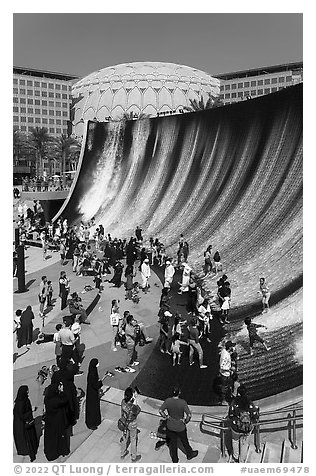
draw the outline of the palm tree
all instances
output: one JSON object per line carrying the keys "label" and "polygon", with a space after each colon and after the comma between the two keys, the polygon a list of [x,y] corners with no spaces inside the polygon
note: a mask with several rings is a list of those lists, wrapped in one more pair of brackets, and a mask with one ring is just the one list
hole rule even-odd
{"label": "palm tree", "polygon": [[20,159],[28,158],[30,152],[26,135],[17,129],[13,129],[13,155],[14,161],[17,165]]}
{"label": "palm tree", "polygon": [[43,127],[37,127],[31,129],[31,133],[29,137],[29,144],[31,148],[35,151],[36,161],[36,176],[43,176],[43,161],[47,156],[49,149],[49,147],[53,139],[49,136],[47,128]]}
{"label": "palm tree", "polygon": [[62,133],[59,137],[54,140],[53,149],[52,151],[55,158],[61,160],[62,167],[61,172],[65,183],[65,173],[69,162],[72,170],[75,164],[78,160],[81,146],[78,140],[72,137]]}
{"label": "palm tree", "polygon": [[202,95],[198,100],[194,99],[190,99],[190,106],[184,106],[183,109],[189,112],[195,112],[213,108],[222,106],[223,104],[219,98],[215,97],[210,94],[206,102]]}

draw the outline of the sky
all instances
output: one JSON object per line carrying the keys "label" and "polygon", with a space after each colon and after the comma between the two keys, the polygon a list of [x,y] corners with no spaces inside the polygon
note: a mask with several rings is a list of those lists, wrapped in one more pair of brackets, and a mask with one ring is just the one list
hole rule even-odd
{"label": "sky", "polygon": [[127,62],[142,61],[153,61],[170,62],[190,66],[212,74],[216,74],[303,60],[303,15],[298,13],[62,13],[13,13],[13,65],[71,74],[82,77],[102,68]]}

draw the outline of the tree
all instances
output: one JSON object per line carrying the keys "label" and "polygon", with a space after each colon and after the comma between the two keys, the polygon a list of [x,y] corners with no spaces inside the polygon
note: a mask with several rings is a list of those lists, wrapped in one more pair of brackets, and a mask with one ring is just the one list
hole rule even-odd
{"label": "tree", "polygon": [[29,138],[29,144],[35,153],[36,161],[36,176],[43,176],[43,161],[47,156],[49,149],[49,147],[53,140],[51,136],[49,136],[47,128],[43,127],[31,128],[31,132]]}
{"label": "tree", "polygon": [[189,112],[195,112],[213,108],[222,106],[223,104],[221,100],[217,97],[215,97],[210,94],[206,101],[205,100],[202,95],[198,100],[194,99],[190,99],[190,106],[184,106],[183,109]]}
{"label": "tree", "polygon": [[29,145],[27,136],[19,130],[17,129],[13,129],[13,153],[14,163],[17,164],[21,159],[26,160],[31,160],[32,158],[32,152]]}
{"label": "tree", "polygon": [[62,174],[65,179],[65,173],[67,170],[67,165],[73,171],[76,167],[78,160],[81,146],[78,140],[72,137],[65,134],[61,134],[58,138],[54,139],[52,150],[52,156],[56,159],[60,161],[62,165],[61,170]]}

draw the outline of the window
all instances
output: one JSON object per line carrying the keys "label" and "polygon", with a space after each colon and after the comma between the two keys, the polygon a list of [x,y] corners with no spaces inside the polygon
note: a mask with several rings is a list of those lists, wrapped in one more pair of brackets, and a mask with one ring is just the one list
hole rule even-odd
{"label": "window", "polygon": [[42,91],[42,97],[47,97],[47,92],[46,91]]}
{"label": "window", "polygon": [[225,86],[225,90],[230,90],[231,86],[230,88],[230,84],[226,85]]}
{"label": "window", "polygon": [[13,99],[13,103],[18,103],[18,98],[14,97]]}
{"label": "window", "polygon": [[67,91],[67,85],[62,85],[62,90]]}
{"label": "window", "polygon": [[68,130],[67,129],[63,129],[63,133],[66,134],[68,133]]}
{"label": "window", "polygon": [[226,93],[225,95],[225,99],[229,99],[230,97],[230,93]]}
{"label": "window", "polygon": [[26,126],[21,126],[21,131],[26,131]]}
{"label": "window", "polygon": [[13,120],[14,122],[18,122],[18,118],[19,120],[18,116],[13,116]]}
{"label": "window", "polygon": [[35,96],[38,97],[40,96],[40,91],[39,90],[35,90]]}
{"label": "window", "polygon": [[243,87],[243,83],[238,83],[238,88],[242,88]]}
{"label": "window", "polygon": [[21,107],[20,109],[20,113],[26,113],[26,108],[25,107]]}
{"label": "window", "polygon": [[40,82],[36,81],[34,83],[35,88],[36,87],[40,87]]}
{"label": "window", "polygon": [[27,104],[32,105],[33,103],[33,99],[28,99],[27,102]]}
{"label": "window", "polygon": [[47,83],[42,82],[41,84],[42,88],[47,88]]}
{"label": "window", "polygon": [[256,85],[256,81],[251,81],[251,87],[255,87]]}
{"label": "window", "polygon": [[16,85],[18,84],[18,79],[16,78],[13,79],[13,84]]}
{"label": "window", "polygon": [[251,96],[256,96],[256,90],[251,90]]}
{"label": "window", "polygon": [[47,101],[46,100],[42,100],[42,106],[47,106]]}
{"label": "window", "polygon": [[56,123],[57,125],[61,125],[61,120],[60,119],[56,119]]}
{"label": "window", "polygon": [[56,98],[60,99],[61,98],[61,94],[60,93],[56,93],[55,96]]}
{"label": "window", "polygon": [[21,122],[26,122],[26,118],[27,117],[23,116],[20,118]]}
{"label": "window", "polygon": [[54,119],[49,119],[49,124],[52,125],[55,123]]}
{"label": "window", "polygon": [[49,110],[49,114],[50,116],[54,116],[55,114],[54,115],[54,110]]}
{"label": "window", "polygon": [[219,97],[221,98],[219,99],[224,99],[224,95],[222,94],[221,93]]}
{"label": "window", "polygon": [[62,107],[64,108],[68,108],[68,103],[62,103]]}
{"label": "window", "polygon": [[36,99],[35,98],[35,102],[34,100],[35,105],[40,105],[41,101]]}
{"label": "window", "polygon": [[249,96],[249,90],[245,90],[247,91],[244,91],[244,95],[247,96]]}
{"label": "window", "polygon": [[41,114],[41,113],[40,109],[35,109],[35,114]]}
{"label": "window", "polygon": [[264,94],[269,94],[270,92],[270,88],[265,88],[264,90]]}
{"label": "window", "polygon": [[237,93],[235,92],[233,93],[232,93],[231,97],[234,98],[238,97],[237,96]]}
{"label": "window", "polygon": [[224,86],[220,86],[220,91],[224,91]]}
{"label": "window", "polygon": [[47,118],[42,118],[42,122],[43,124],[47,124],[48,121]]}
{"label": "window", "polygon": [[54,101],[49,101],[49,105],[50,107],[54,107]]}
{"label": "window", "polygon": [[56,110],[58,111],[56,111],[56,116],[61,116],[61,111]]}
{"label": "window", "polygon": [[258,89],[258,95],[262,95],[263,93],[263,89]]}
{"label": "window", "polygon": [[25,98],[21,98],[20,101],[21,104],[26,104],[26,99]]}
{"label": "window", "polygon": [[272,78],[271,81],[272,84],[276,84],[278,79],[279,78]]}
{"label": "window", "polygon": [[258,86],[262,86],[263,84],[263,80],[258,80]]}
{"label": "window", "polygon": [[235,82],[233,85],[232,83],[232,89],[235,90],[237,86]]}
{"label": "window", "polygon": [[34,122],[34,118],[32,117],[28,117],[28,121],[29,123],[33,123]]}
{"label": "window", "polygon": [[238,92],[238,97],[242,98],[243,97],[243,93],[242,92]]}
{"label": "window", "polygon": [[41,120],[40,118],[35,118],[35,123],[40,124]]}
{"label": "window", "polygon": [[61,88],[60,84],[56,84],[55,87],[56,90],[60,90]]}
{"label": "window", "polygon": [[270,78],[268,78],[264,80],[264,84],[266,85],[270,84]]}
{"label": "window", "polygon": [[63,117],[68,117],[68,112],[67,111],[63,111],[63,114],[62,112]]}
{"label": "window", "polygon": [[56,102],[56,107],[61,107],[61,102]]}
{"label": "window", "polygon": [[63,125],[66,125],[67,127],[67,120],[63,120]]}
{"label": "window", "polygon": [[284,77],[279,77],[279,83],[283,83],[285,79]]}
{"label": "window", "polygon": [[25,86],[25,80],[20,79],[19,84]]}
{"label": "window", "polygon": [[33,114],[33,108],[28,108],[27,110],[28,114]]}
{"label": "window", "polygon": [[26,90],[24,89],[20,89],[20,94],[26,95],[24,94],[26,94]]}
{"label": "window", "polygon": [[249,87],[249,81],[245,82],[244,83],[244,87]]}
{"label": "window", "polygon": [[70,84],[68,87],[68,91],[71,92],[72,88],[72,87]]}
{"label": "window", "polygon": [[49,92],[49,96],[50,98],[54,98],[54,93],[53,92]]}
{"label": "window", "polygon": [[13,107],[13,112],[18,113],[19,112],[19,108],[16,106]]}
{"label": "window", "polygon": [[27,86],[33,86],[33,81],[29,80],[27,80]]}
{"label": "window", "polygon": [[61,128],[56,128],[56,132],[57,134],[61,134]]}
{"label": "window", "polygon": [[33,90],[27,90],[27,94],[30,96],[33,95]]}
{"label": "window", "polygon": [[286,82],[291,82],[292,80],[292,76],[286,76]]}
{"label": "window", "polygon": [[62,94],[62,99],[68,99],[68,98],[67,94]]}
{"label": "window", "polygon": [[49,128],[49,132],[50,134],[54,134],[55,132],[55,128]]}
{"label": "window", "polygon": [[49,89],[54,89],[54,84],[50,83],[49,83],[48,87],[49,85]]}
{"label": "window", "polygon": [[277,87],[272,87],[271,90],[271,92],[276,92],[277,91]]}
{"label": "window", "polygon": [[13,92],[14,94],[18,94],[18,88],[13,88]]}
{"label": "window", "polygon": [[43,115],[47,115],[47,110],[46,109],[42,109],[42,113]]}

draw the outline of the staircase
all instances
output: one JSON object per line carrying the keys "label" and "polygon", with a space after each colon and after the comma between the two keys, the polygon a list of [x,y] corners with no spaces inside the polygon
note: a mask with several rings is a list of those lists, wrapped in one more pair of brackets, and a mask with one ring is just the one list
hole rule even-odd
{"label": "staircase", "polygon": [[[252,463],[256,464],[265,463],[298,463],[296,464],[303,463],[303,442],[298,442],[297,449],[293,449],[290,442],[288,440],[284,440],[280,443],[265,442],[262,446],[260,453],[256,452],[255,444],[249,444],[247,454],[246,463]],[[227,459],[220,457],[219,463],[229,463],[233,461],[230,455]]]}

